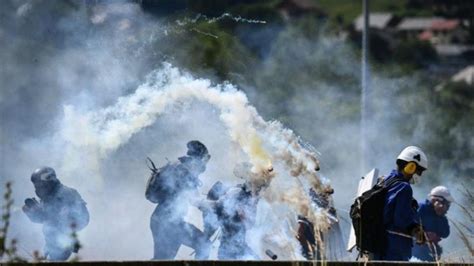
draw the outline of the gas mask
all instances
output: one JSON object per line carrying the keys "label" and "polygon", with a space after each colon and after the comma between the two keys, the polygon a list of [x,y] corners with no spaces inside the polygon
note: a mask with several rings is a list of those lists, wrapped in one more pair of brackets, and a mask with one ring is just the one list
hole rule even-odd
{"label": "gas mask", "polygon": [[56,176],[54,169],[50,167],[43,167],[36,170],[31,176],[31,180],[35,188],[35,192],[38,197],[42,199],[46,198],[54,193],[57,189],[60,183]]}

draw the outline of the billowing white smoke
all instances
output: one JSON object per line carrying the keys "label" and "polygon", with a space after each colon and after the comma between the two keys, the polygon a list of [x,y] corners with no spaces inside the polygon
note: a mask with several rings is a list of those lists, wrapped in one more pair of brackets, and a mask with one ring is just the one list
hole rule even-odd
{"label": "billowing white smoke", "polygon": [[[180,105],[195,101],[208,103],[219,111],[219,118],[224,125],[231,140],[246,156],[243,160],[252,163],[252,173],[249,181],[256,189],[270,184],[259,204],[257,222],[248,240],[251,246],[261,255],[266,248],[272,248],[278,252],[281,258],[293,259],[300,258],[299,246],[294,235],[296,216],[301,214],[309,218],[322,232],[328,232],[331,224],[328,210],[313,205],[308,196],[308,188],[312,187],[317,193],[326,195],[329,187],[315,172],[319,167],[315,153],[301,145],[298,137],[290,130],[284,128],[278,121],[266,122],[248,102],[246,95],[230,84],[213,86],[209,80],[197,79],[180,71],[167,63],[162,68],[150,74],[146,82],[137,88],[133,94],[118,99],[115,105],[96,111],[82,112],[69,105],[64,108],[64,117],[57,138],[63,140],[65,153],[61,171],[66,177],[78,172],[84,172],[95,179],[88,181],[95,186],[102,186],[105,177],[101,177],[101,168],[104,161],[114,152],[131,140],[133,136],[156,123],[160,116],[166,114],[173,106]],[[331,250],[332,255],[342,251]],[[340,235],[330,235],[334,238]],[[235,165],[240,162],[231,162]]]}

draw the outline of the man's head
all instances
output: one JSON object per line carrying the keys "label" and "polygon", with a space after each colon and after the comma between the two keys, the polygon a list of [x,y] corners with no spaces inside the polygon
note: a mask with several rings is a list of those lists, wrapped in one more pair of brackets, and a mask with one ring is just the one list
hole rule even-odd
{"label": "man's head", "polygon": [[421,176],[423,172],[427,169],[428,165],[428,161],[426,156],[424,152],[418,147],[414,146],[409,146],[404,149],[401,152],[398,156],[396,161],[398,168],[406,179],[411,180],[414,175]]}
{"label": "man's head", "polygon": [[33,172],[31,176],[31,180],[35,188],[35,192],[39,198],[44,198],[49,196],[54,193],[60,184],[60,182],[57,178],[54,169],[50,167],[42,167],[37,169]]}
{"label": "man's head", "polygon": [[187,149],[188,147],[187,155],[194,158],[198,159],[206,163],[210,160],[210,156],[206,147],[206,146],[199,141],[195,140],[194,140],[187,142]]}
{"label": "man's head", "polygon": [[446,214],[449,209],[450,205],[454,200],[449,191],[446,187],[442,186],[438,186],[434,188],[433,188],[429,194],[428,196],[435,211],[437,215],[442,216]]}
{"label": "man's head", "polygon": [[187,149],[188,147],[187,155],[189,159],[190,160],[186,160],[188,167],[193,172],[196,174],[199,174],[205,171],[205,167],[211,156],[210,156],[206,147],[206,146],[199,141],[195,140],[194,140],[187,142]]}

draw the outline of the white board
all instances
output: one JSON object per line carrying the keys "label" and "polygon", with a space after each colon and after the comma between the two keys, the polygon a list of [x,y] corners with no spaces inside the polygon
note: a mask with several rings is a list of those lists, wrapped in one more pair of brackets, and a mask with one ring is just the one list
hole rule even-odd
{"label": "white board", "polygon": [[[374,168],[368,173],[363,177],[361,179],[359,182],[358,188],[357,192],[356,197],[358,197],[364,193],[366,191],[372,188],[376,181],[378,177],[378,172],[379,172],[377,168]],[[356,241],[354,229],[351,225],[351,227],[348,244],[347,247],[347,251],[351,252],[352,250],[356,245]]]}

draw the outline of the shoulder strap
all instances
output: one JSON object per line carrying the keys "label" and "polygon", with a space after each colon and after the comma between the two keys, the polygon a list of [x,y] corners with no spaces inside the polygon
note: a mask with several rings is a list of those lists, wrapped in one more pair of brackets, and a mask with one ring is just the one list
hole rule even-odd
{"label": "shoulder strap", "polygon": [[403,180],[404,179],[400,178],[397,177],[392,179],[388,182],[384,182],[386,181],[385,179],[383,183],[384,187],[384,188],[388,188],[395,184],[395,183],[399,182],[403,182]]}

